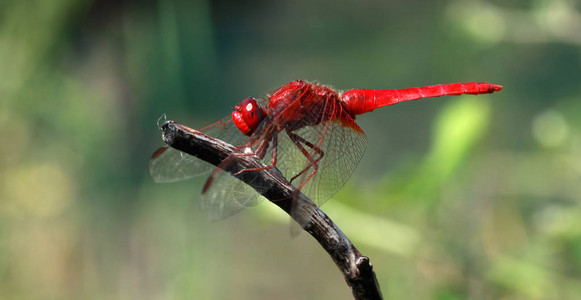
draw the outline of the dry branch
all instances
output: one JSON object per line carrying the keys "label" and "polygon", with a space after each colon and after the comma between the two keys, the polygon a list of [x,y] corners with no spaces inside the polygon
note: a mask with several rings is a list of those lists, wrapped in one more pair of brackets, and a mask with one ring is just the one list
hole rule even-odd
{"label": "dry branch", "polygon": [[[302,193],[297,193],[295,187],[288,182],[277,169],[273,168],[252,172],[242,172],[236,177],[253,187],[266,198],[286,212],[320,243],[343,273],[347,283],[352,290],[355,299],[382,299],[377,281],[368,257],[362,255],[330,218]],[[161,126],[163,133],[163,140],[171,147],[197,157],[216,166],[235,151],[235,147],[222,141],[209,137],[198,131],[172,121],[167,121]],[[232,174],[244,169],[266,167],[261,161],[252,156],[235,156],[235,160],[228,171]],[[271,188],[266,190],[258,188],[266,186]]]}

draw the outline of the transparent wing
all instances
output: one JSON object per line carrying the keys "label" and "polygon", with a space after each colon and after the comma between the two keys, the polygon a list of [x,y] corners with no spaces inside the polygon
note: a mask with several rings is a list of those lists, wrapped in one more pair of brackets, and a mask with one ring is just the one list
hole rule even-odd
{"label": "transparent wing", "polygon": [[149,163],[149,173],[155,182],[162,183],[174,182],[188,179],[197,176],[207,174],[211,171],[213,166],[193,156],[167,146],[165,146],[156,151]]}
{"label": "transparent wing", "polygon": [[[190,155],[174,149],[168,146],[164,146],[156,151],[149,162],[149,172],[154,181],[161,183],[174,182],[188,179],[197,176],[208,174],[214,167],[210,164]],[[200,131],[209,136],[223,140],[234,145],[239,145],[249,138],[241,134],[234,125],[230,118],[227,117],[217,122],[200,129]]]}
{"label": "transparent wing", "polygon": [[[270,140],[269,132],[272,127],[271,119],[267,118],[247,141],[243,146],[237,148],[235,153],[221,162],[219,166],[215,168],[209,179],[208,183],[209,187],[202,195],[200,203],[200,207],[208,216],[210,220],[219,220],[234,214],[247,207],[258,205],[265,198],[260,195],[270,187],[263,185],[266,183],[258,183],[257,178],[258,173],[255,171],[247,171],[234,176],[223,170],[228,170],[235,159],[237,155],[244,155],[245,150],[249,148],[256,151],[261,142]],[[269,144],[266,155],[262,160],[265,165],[269,165],[270,163],[272,149]]]}
{"label": "transparent wing", "polygon": [[[319,130],[304,131],[304,133],[299,132],[307,141],[310,137],[314,142],[323,137],[320,148],[324,150],[324,155],[318,164],[318,170],[301,190],[312,199],[319,207],[335,194],[346,183],[361,160],[366,149],[367,141],[365,134],[361,131],[357,131],[350,127],[345,126],[339,122],[332,120],[316,128]],[[313,167],[309,162],[305,162],[305,167],[310,169],[305,174],[301,175],[298,179],[297,185],[307,180]],[[326,129],[327,133],[319,132]]]}
{"label": "transparent wing", "polygon": [[[342,107],[337,101],[328,101],[324,110],[326,120],[314,126],[307,126],[290,133],[283,132],[279,133],[278,161],[277,166],[285,176],[297,188],[304,184],[301,191],[320,206],[337,192],[347,181],[362,158],[366,148],[367,142],[366,136],[350,115]],[[314,162],[317,166],[317,170],[313,175],[314,167]],[[322,113],[316,109],[311,109],[311,112]],[[304,117],[316,118],[321,116],[312,116],[307,115]],[[310,156],[311,160],[305,155],[305,151]]]}
{"label": "transparent wing", "polygon": [[[263,191],[262,187],[257,187],[258,191],[248,184],[238,179],[239,175],[235,177],[220,169],[213,178],[213,182],[205,193],[201,194],[200,209],[205,212],[210,220],[220,220],[236,213],[247,207],[258,205],[264,198],[259,191]],[[253,176],[252,172],[248,172],[244,176]],[[251,177],[249,182],[252,183]],[[248,177],[244,180],[249,180]]]}

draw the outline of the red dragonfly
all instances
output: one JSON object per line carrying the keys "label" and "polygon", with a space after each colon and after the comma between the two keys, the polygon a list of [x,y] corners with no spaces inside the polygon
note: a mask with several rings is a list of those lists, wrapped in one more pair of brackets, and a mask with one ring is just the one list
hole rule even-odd
{"label": "red dragonfly", "polygon": [[[204,133],[237,146],[234,155],[255,155],[271,168],[277,167],[292,184],[320,206],[344,185],[363,156],[367,143],[365,134],[355,121],[356,115],[367,113],[381,107],[411,100],[448,95],[477,94],[493,93],[501,90],[503,86],[486,83],[457,83],[393,90],[353,89],[343,92],[320,84],[297,80],[284,85],[268,95],[260,102],[251,97],[245,99],[236,107],[232,115],[199,130]],[[255,190],[221,169],[225,169],[225,163],[217,167],[165,145],[155,152],[149,163],[150,174],[156,182],[171,182],[211,173],[202,192],[201,207],[211,219],[221,219],[246,207],[256,205],[261,197]],[[255,172],[261,169],[247,169],[240,172]]]}

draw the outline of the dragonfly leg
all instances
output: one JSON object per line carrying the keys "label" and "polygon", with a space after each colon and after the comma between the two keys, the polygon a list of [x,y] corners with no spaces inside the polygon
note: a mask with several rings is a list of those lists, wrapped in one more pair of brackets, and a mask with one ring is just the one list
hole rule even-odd
{"label": "dragonfly leg", "polygon": [[[269,166],[257,168],[247,168],[240,171],[232,175],[234,175],[235,176],[248,171],[259,171],[271,169],[275,167],[277,162],[277,154],[278,138],[277,134],[274,134],[272,138],[273,151],[271,164]],[[263,147],[262,150],[259,146],[259,148],[256,152],[257,157],[260,159],[264,158],[264,157],[266,153],[267,147]],[[243,153],[238,155],[241,155],[239,156],[255,155],[255,153]]]}
{"label": "dragonfly leg", "polygon": [[[298,189],[300,190],[314,175],[318,170],[318,162],[324,157],[324,152],[318,147],[296,134],[287,131],[288,136],[299,149],[305,156],[309,161],[311,165],[306,167],[300,172],[296,175],[290,180],[291,183],[297,178],[303,174],[311,167],[313,167],[313,171],[308,177],[301,185]],[[301,144],[303,144],[314,150],[319,156],[315,160]]]}
{"label": "dragonfly leg", "polygon": [[[235,152],[231,154],[220,163],[219,167],[214,168],[211,174],[208,178],[202,190],[202,195],[206,192],[211,185],[215,176],[225,167],[229,166],[234,160],[236,156],[248,156],[257,155],[259,158],[264,157],[269,144],[269,140],[263,140],[260,144],[256,151],[252,152],[245,152],[239,153]],[[276,163],[276,146],[273,152],[273,165],[268,167],[260,168],[254,168],[244,169],[232,175],[236,176],[246,171],[259,170],[272,168]],[[273,140],[273,144],[277,144],[277,137],[278,136],[274,135]],[[236,149],[244,149],[248,147],[242,146],[237,146]]]}

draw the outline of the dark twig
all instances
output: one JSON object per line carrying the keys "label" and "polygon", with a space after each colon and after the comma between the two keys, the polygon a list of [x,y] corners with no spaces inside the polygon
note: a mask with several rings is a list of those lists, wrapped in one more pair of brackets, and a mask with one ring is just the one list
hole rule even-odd
{"label": "dark twig", "polygon": [[[236,177],[253,187],[269,200],[293,217],[310,234],[314,237],[329,254],[344,275],[347,283],[351,288],[355,299],[382,299],[377,281],[368,257],[362,255],[327,215],[302,193],[297,194],[296,190],[281,174],[277,168],[251,172],[242,172]],[[214,139],[202,133],[172,121],[167,121],[161,126],[164,140],[171,147],[197,157],[212,164],[217,165],[235,151],[235,147],[222,141]],[[243,169],[266,167],[258,159],[252,156],[234,156],[235,160],[229,167],[228,173],[234,174]],[[265,186],[270,188],[264,190]]]}

